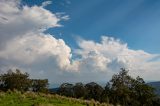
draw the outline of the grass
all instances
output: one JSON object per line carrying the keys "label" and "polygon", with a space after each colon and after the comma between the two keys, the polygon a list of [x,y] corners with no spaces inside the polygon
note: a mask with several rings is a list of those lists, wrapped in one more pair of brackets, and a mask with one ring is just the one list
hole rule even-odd
{"label": "grass", "polygon": [[6,92],[0,92],[0,106],[111,106],[113,105],[105,104],[100,104],[100,103],[93,100],[90,100],[92,101],[78,99],[65,97],[63,96],[47,94],[39,93],[28,92],[22,93],[17,91],[11,92],[13,91],[8,91]]}

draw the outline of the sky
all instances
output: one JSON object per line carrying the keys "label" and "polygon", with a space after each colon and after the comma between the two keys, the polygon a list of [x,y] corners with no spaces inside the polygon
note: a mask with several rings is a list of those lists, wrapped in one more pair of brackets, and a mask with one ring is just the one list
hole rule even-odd
{"label": "sky", "polygon": [[159,46],[160,34],[160,1],[158,0],[91,0],[49,0],[51,1],[43,0],[1,0],[0,3],[0,72],[3,73],[10,69],[19,69],[29,73],[32,78],[45,78],[49,79],[50,83],[72,82],[76,82],[107,81],[111,79],[112,75],[119,72],[122,67],[130,70],[129,74],[134,77],[138,76],[142,77],[147,81],[155,81],[160,80],[160,50]]}

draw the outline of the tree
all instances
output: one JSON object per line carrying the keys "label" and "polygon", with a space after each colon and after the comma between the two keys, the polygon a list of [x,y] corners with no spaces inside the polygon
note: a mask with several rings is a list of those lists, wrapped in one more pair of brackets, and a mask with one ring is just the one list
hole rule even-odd
{"label": "tree", "polygon": [[74,96],[77,98],[84,97],[85,95],[86,94],[84,85],[81,83],[76,83],[73,88],[74,92]]}
{"label": "tree", "polygon": [[101,96],[101,101],[99,102],[104,102],[109,103],[109,99],[111,92],[110,88],[110,84],[108,82],[107,85],[105,87]]}
{"label": "tree", "polygon": [[31,87],[34,92],[48,92],[48,79],[32,79],[31,82]]}
{"label": "tree", "polygon": [[63,83],[60,87],[58,91],[59,94],[62,95],[69,97],[74,97],[74,93],[73,86],[74,88],[73,84],[67,83]]}
{"label": "tree", "polygon": [[85,98],[88,99],[93,99],[99,101],[101,100],[101,96],[103,92],[103,88],[101,86],[94,82],[92,82],[85,85],[86,92],[86,94]]}
{"label": "tree", "polygon": [[146,105],[149,106],[153,106],[153,99],[157,96],[154,94],[154,90],[156,90],[152,87],[146,84],[144,80],[138,76],[136,79],[136,81],[135,79],[132,86],[132,90],[136,92],[133,92],[135,96],[135,98],[138,102],[139,101],[140,104],[146,106]]}
{"label": "tree", "polygon": [[125,105],[126,106],[128,101],[130,100],[129,95],[130,95],[130,91],[129,89],[131,82],[132,78],[127,74],[128,72],[128,71],[122,68],[120,72],[118,73],[120,74],[117,74],[113,75],[111,80],[110,81],[111,86],[112,85],[111,89],[112,95],[110,96],[114,99],[112,100],[114,101],[110,100],[115,103],[115,102],[119,104]]}
{"label": "tree", "polygon": [[114,104],[116,103],[119,104],[126,106],[153,106],[153,98],[155,97],[154,90],[151,86],[147,85],[142,78],[138,77],[135,79],[128,75],[128,70],[122,68],[119,74],[115,74],[110,81],[111,88],[110,89],[110,102]]}
{"label": "tree", "polygon": [[25,91],[29,89],[30,85],[29,74],[27,73],[23,73],[19,70],[17,68],[15,72],[11,70],[9,70],[6,74],[2,74],[0,75],[1,83],[1,89],[4,90],[8,90],[8,89],[12,90],[16,89],[20,91]]}

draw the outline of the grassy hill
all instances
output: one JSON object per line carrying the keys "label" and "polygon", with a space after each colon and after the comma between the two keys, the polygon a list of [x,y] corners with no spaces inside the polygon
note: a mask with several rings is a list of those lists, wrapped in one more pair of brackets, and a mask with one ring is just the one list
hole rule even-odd
{"label": "grassy hill", "polygon": [[13,92],[9,91],[5,92],[0,92],[0,106],[111,106],[113,105],[105,104],[100,104],[99,102],[95,102],[94,100],[89,101],[85,100],[78,99],[72,98],[68,98],[63,96],[55,95],[48,94],[38,93],[29,92],[21,93],[17,91]]}

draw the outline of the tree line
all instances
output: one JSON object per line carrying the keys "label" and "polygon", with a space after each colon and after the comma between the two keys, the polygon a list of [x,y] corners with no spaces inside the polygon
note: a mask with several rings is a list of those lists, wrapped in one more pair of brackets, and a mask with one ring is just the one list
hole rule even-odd
{"label": "tree line", "polygon": [[[145,83],[145,81],[140,77],[133,78],[129,75],[128,74],[128,70],[122,68],[120,72],[119,73],[112,76],[111,80],[107,83],[105,87],[103,87],[98,84],[94,82],[92,82],[85,84],[81,83],[81,82],[73,84],[67,83],[63,83],[58,89],[56,93],[64,96],[78,98],[90,100],[93,99],[100,102],[104,102],[109,103],[115,105],[119,104],[123,106],[160,106],[160,100],[159,96],[154,93],[154,88]],[[29,91],[38,92],[53,93],[48,91],[48,79],[33,79],[29,78],[29,74],[27,73],[22,73],[20,70],[16,69],[16,71],[9,70],[8,72],[0,75],[0,90],[4,91],[11,90],[18,90],[22,92]]]}
{"label": "tree line", "polygon": [[0,75],[0,90],[5,91],[10,90],[14,91],[12,90],[17,90],[23,92],[27,91],[40,92],[47,92],[48,90],[48,79],[31,79],[29,78],[29,74],[27,73],[23,73],[18,69],[16,69],[16,71],[9,70],[8,72]]}
{"label": "tree line", "polygon": [[68,83],[63,83],[59,88],[57,92],[58,94],[70,97],[80,98],[85,99],[89,99],[87,100],[93,99],[97,101],[102,102],[110,103],[116,105],[121,104],[119,105],[126,106],[160,106],[160,98],[154,92],[155,89],[147,84],[146,84],[144,80],[138,76],[135,79],[128,75],[128,70],[122,68],[120,72],[117,74],[113,75],[111,80],[107,83],[105,87],[103,87],[98,84],[94,82],[89,83],[85,84],[81,83],[72,84]]}

